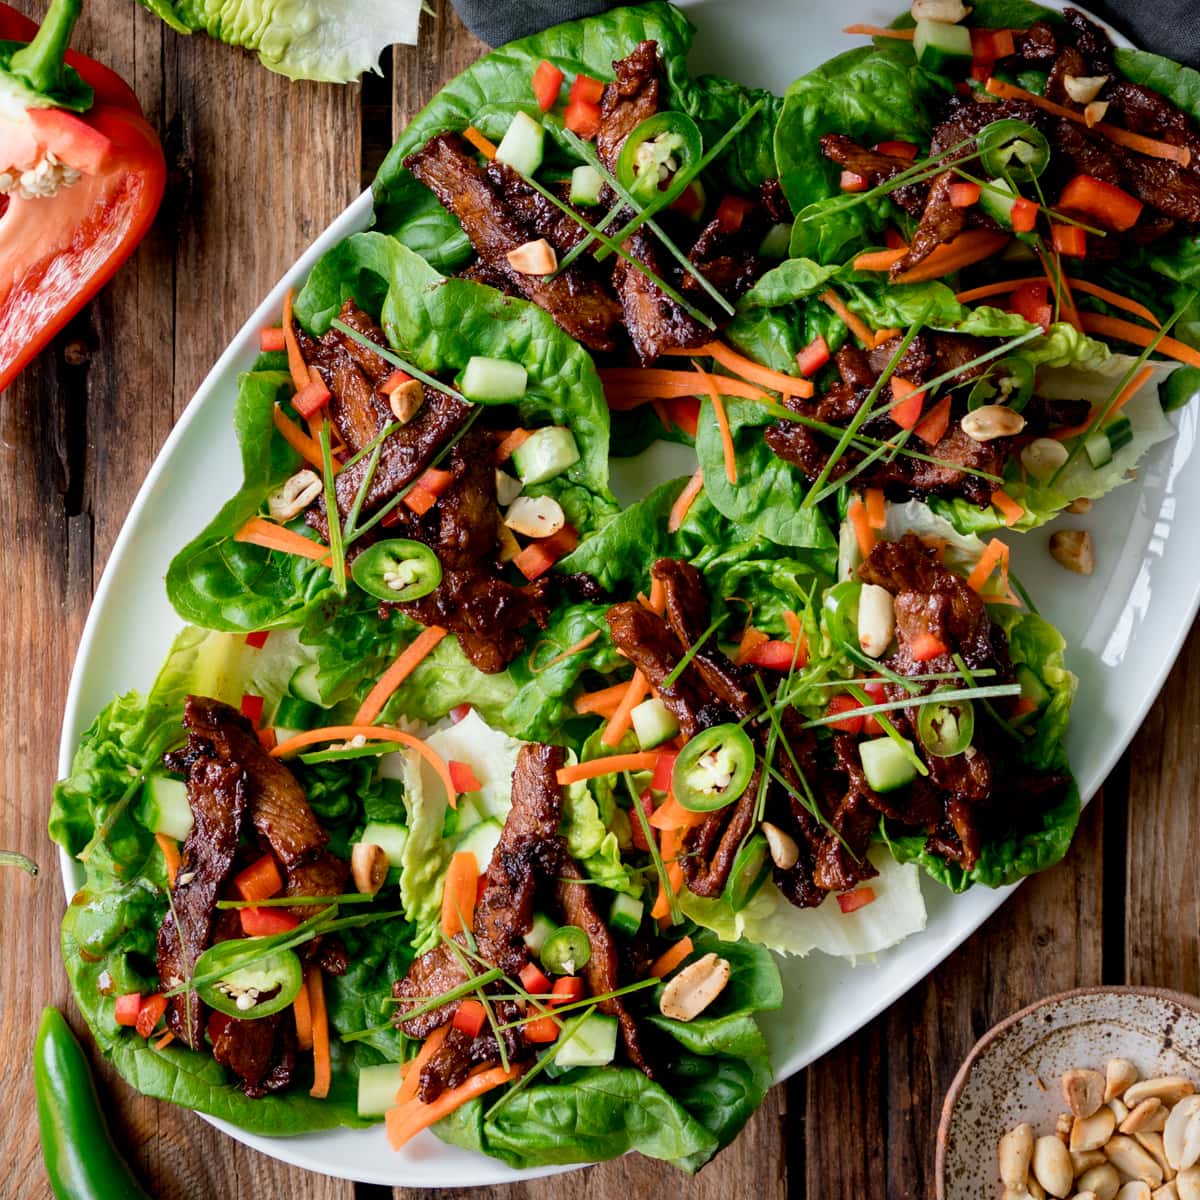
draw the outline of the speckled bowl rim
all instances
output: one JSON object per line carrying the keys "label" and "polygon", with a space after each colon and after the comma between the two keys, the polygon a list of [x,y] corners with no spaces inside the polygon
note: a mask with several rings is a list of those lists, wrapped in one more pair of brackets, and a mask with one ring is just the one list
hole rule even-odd
{"label": "speckled bowl rim", "polygon": [[963,1062],[948,1089],[944,1100],[936,1137],[935,1172],[935,1200],[945,1200],[945,1171],[951,1119],[973,1067],[994,1041],[1018,1023],[1047,1006],[1084,997],[1100,995],[1140,995],[1175,1004],[1190,1011],[1200,1018],[1200,997],[1170,989],[1127,985],[1097,985],[1068,990],[1042,998],[1003,1019],[986,1032],[975,1044]]}

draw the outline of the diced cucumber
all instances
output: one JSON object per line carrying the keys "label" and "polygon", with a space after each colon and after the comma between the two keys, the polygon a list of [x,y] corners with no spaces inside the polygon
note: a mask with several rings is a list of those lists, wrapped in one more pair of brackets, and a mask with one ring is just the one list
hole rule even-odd
{"label": "diced cucumber", "polygon": [[1012,229],[1012,211],[1018,197],[1013,187],[1006,179],[994,178],[981,186],[979,205],[1005,229]]}
{"label": "diced cucumber", "polygon": [[1050,700],[1050,693],[1041,680],[1031,668],[1024,664],[1018,664],[1015,671],[1016,681],[1021,686],[1021,695],[1023,699],[1033,704],[1039,712]]}
{"label": "diced cucumber", "polygon": [[585,164],[577,167],[572,171],[569,197],[571,204],[581,206],[591,206],[599,202],[604,182],[600,174],[592,166]]}
{"label": "diced cucumber", "polygon": [[649,750],[676,736],[680,728],[679,723],[660,698],[651,698],[635,706],[631,714],[632,724],[642,750]]}
{"label": "diced cucumber", "polygon": [[283,727],[289,729],[307,730],[315,727],[322,711],[318,705],[292,695],[284,695],[278,703],[272,723],[276,729]]}
{"label": "diced cucumber", "polygon": [[462,374],[460,384],[463,395],[469,400],[481,403],[497,403],[517,401],[524,396],[527,384],[527,372],[521,364],[509,360],[478,356],[471,356]]}
{"label": "diced cucumber", "polygon": [[964,26],[920,18],[916,23],[913,46],[919,65],[928,70],[956,78],[968,75],[973,59],[973,54],[969,29]]}
{"label": "diced cucumber", "polygon": [[1120,416],[1101,429],[1092,434],[1086,439],[1084,447],[1093,468],[1099,468],[1108,464],[1117,452],[1132,441],[1133,435],[1132,423],[1127,416]]}
{"label": "diced cucumber", "polygon": [[[910,784],[916,775],[915,767],[902,748],[889,737],[884,736],[859,743],[859,752],[866,780],[874,791],[882,793],[892,791]],[[911,752],[911,744],[906,740],[905,744]]]}
{"label": "diced cucumber", "polygon": [[390,866],[399,870],[402,866],[402,857],[408,836],[408,830],[404,825],[379,822],[369,822],[358,840],[362,843],[378,845],[385,852]]}
{"label": "diced cucumber", "polygon": [[610,910],[609,923],[610,927],[630,937],[634,936],[640,926],[644,912],[644,901],[619,892],[614,898]]}
{"label": "diced cucumber", "polygon": [[523,111],[519,111],[513,119],[500,142],[495,153],[495,159],[508,165],[523,176],[530,177],[537,171],[543,161],[544,137],[544,127]]}
{"label": "diced cucumber", "polygon": [[579,460],[580,454],[574,437],[570,430],[561,426],[547,426],[533,432],[512,454],[512,462],[523,482],[527,485],[542,483],[558,476]]}
{"label": "diced cucumber", "polygon": [[319,669],[316,661],[302,665],[294,672],[288,684],[288,689],[291,694],[318,707],[324,707],[318,684]]}
{"label": "diced cucumber", "polygon": [[493,820],[485,820],[474,825],[466,831],[454,845],[455,853],[468,851],[474,853],[480,874],[487,869],[502,833],[503,823]]}
{"label": "diced cucumber", "polygon": [[533,918],[530,930],[524,936],[524,941],[529,950],[535,955],[540,955],[543,946],[550,935],[558,928],[557,923],[543,913],[536,913]]}
{"label": "diced cucumber", "polygon": [[559,1039],[562,1044],[555,1054],[555,1061],[561,1068],[580,1067],[597,1067],[609,1064],[615,1056],[618,1030],[617,1017],[593,1013],[564,1023],[564,1027]]}
{"label": "diced cucumber", "polygon": [[181,780],[161,775],[149,775],[143,787],[140,816],[143,823],[155,833],[161,833],[178,841],[185,839],[193,826],[194,816],[187,799],[185,783]]}
{"label": "diced cucumber", "polygon": [[379,1065],[359,1068],[357,1107],[359,1116],[381,1116],[396,1105],[396,1094],[401,1085],[401,1063],[385,1063]]}
{"label": "diced cucumber", "polygon": [[793,229],[791,224],[778,223],[773,225],[764,237],[758,249],[758,254],[762,257],[778,259],[784,259],[789,256],[790,246]]}

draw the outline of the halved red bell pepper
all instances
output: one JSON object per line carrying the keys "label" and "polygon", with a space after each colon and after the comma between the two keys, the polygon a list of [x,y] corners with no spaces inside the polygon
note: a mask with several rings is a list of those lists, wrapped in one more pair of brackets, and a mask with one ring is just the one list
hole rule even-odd
{"label": "halved red bell pepper", "polygon": [[113,71],[65,48],[80,8],[80,0],[53,0],[41,29],[6,4],[0,3],[0,89],[10,101],[0,125],[0,277],[0,391],[19,373],[116,272],[150,227],[166,186],[165,160],[156,134],[143,118],[134,94]]}

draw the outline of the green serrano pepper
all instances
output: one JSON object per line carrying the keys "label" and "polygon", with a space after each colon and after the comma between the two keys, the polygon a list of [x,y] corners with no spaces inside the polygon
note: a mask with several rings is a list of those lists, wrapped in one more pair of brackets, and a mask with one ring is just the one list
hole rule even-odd
{"label": "green serrano pepper", "polygon": [[150,1200],[112,1142],[85,1054],[61,1013],[55,1007],[44,1008],[34,1047],[34,1075],[38,1115],[45,1166],[56,1200]]}

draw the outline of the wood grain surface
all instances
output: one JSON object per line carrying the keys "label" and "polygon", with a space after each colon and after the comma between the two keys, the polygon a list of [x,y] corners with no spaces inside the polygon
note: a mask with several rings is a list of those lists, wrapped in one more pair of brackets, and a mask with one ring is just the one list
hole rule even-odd
{"label": "wood grain surface", "polygon": [[[90,5],[75,42],[131,80],[165,143],[171,172],[166,202],[150,237],[102,295],[0,399],[0,509],[8,535],[0,540],[0,695],[4,699],[0,846],[24,851],[43,865],[39,879],[8,870],[0,880],[0,1092],[7,1110],[0,1124],[0,1197],[46,1197],[33,1105],[29,1052],[41,1005],[58,1003],[77,1027],[56,942],[64,902],[45,823],[69,670],[96,582],[135,493],[177,416],[229,339],[268,288],[371,176],[395,133],[444,81],[468,64],[481,50],[442,0],[423,18],[420,46],[396,49],[382,76],[345,88],[288,83],[262,69],[254,58],[199,37],[180,38],[129,0]],[[1200,807],[1195,799],[1200,757],[1200,638],[1193,635],[1130,752],[1088,811],[1066,863],[1032,881],[942,966],[857,1036],[773,1093],[738,1141],[694,1180],[636,1157],[556,1180],[481,1190],[478,1200],[555,1200],[566,1186],[582,1200],[681,1195],[700,1200],[924,1200],[931,1196],[934,1136],[944,1091],[974,1040],[997,1019],[1047,993],[1082,984],[1125,981],[1200,991]],[[290,1168],[226,1139],[191,1113],[143,1099],[98,1064],[116,1137],[154,1196],[383,1200],[387,1189],[339,1182]],[[398,1188],[394,1200],[435,1195]],[[43,4],[16,0],[33,16]]]}

